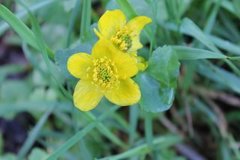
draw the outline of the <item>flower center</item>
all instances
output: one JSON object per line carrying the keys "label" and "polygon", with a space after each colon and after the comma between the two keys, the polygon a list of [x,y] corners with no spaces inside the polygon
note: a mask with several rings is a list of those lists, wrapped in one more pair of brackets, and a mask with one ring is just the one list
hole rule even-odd
{"label": "flower center", "polygon": [[125,27],[121,29],[116,32],[116,33],[111,39],[115,46],[117,46],[121,51],[126,52],[132,45],[132,40],[130,36],[130,30]]}
{"label": "flower center", "polygon": [[114,63],[109,59],[106,57],[102,57],[104,58],[101,58],[94,60],[93,65],[93,82],[98,86],[103,89],[107,89],[112,88],[114,84],[118,81],[117,70]]}

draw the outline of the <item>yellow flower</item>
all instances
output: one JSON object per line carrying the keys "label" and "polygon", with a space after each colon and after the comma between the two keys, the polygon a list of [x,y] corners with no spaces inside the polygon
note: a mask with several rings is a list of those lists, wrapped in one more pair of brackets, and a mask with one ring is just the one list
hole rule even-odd
{"label": "yellow flower", "polygon": [[94,46],[92,50],[92,54],[90,55],[86,53],[77,53],[72,55],[68,60],[67,67],[70,73],[75,77],[80,79],[75,88],[73,96],[73,100],[76,107],[83,111],[88,111],[96,107],[100,100],[104,96],[110,101],[120,106],[124,106],[131,105],[138,102],[140,98],[141,94],[138,85],[130,78],[137,74],[138,70],[136,60],[129,55],[122,52],[116,49],[113,45],[109,44],[107,40],[99,40]]}
{"label": "yellow flower", "polygon": [[138,16],[132,19],[128,22],[127,23],[126,18],[125,16],[121,10],[114,10],[110,11],[107,11],[103,14],[99,20],[98,25],[98,32],[95,28],[94,32],[101,38],[104,38],[110,40],[114,45],[116,47],[123,52],[131,53],[135,54],[138,49],[142,48],[142,44],[140,43],[139,36],[141,31],[145,25],[151,22],[151,19],[145,16]]}

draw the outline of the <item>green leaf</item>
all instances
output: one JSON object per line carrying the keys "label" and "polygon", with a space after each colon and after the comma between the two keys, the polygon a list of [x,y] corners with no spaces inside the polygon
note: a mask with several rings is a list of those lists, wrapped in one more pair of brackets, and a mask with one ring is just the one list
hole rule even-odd
{"label": "green leaf", "polygon": [[160,86],[159,82],[152,78],[147,72],[143,72],[143,73],[138,74],[135,79],[139,85],[140,86],[141,94],[141,98],[139,102],[141,109],[142,109],[147,112],[161,112],[166,110],[170,108],[173,102],[174,98],[174,88],[162,87]]}
{"label": "green leaf", "polygon": [[72,77],[68,71],[67,68],[67,61],[69,57],[73,54],[80,52],[92,53],[91,52],[91,45],[87,44],[83,44],[79,45],[77,48],[71,49],[66,49],[57,51],[56,55],[55,56],[55,61],[60,70],[66,78],[70,78]]}
{"label": "green leaf", "polygon": [[223,54],[210,51],[201,49],[193,48],[189,47],[177,46],[173,46],[173,51],[174,49],[179,60],[188,60],[205,59],[225,59],[228,57],[224,55]]}
{"label": "green leaf", "polygon": [[160,47],[155,50],[152,55],[149,59],[149,63],[148,70],[147,70],[151,76],[155,79],[159,81],[162,86],[171,87],[176,87],[177,78],[179,74],[179,70],[180,64],[178,60],[178,58],[174,52],[171,47],[163,46],[165,47]]}

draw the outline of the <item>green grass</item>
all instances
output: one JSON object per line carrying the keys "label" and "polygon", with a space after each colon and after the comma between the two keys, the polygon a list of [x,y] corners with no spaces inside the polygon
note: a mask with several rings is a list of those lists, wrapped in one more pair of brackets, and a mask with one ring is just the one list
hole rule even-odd
{"label": "green grass", "polygon": [[[238,0],[109,0],[69,0],[69,2],[52,0],[48,1],[40,1],[34,0],[24,1],[19,0],[0,3],[0,30],[1,40],[5,42],[0,47],[5,45],[18,48],[26,59],[27,63],[6,63],[0,67],[0,117],[11,120],[21,112],[26,111],[32,115],[36,121],[35,125],[28,129],[28,136],[17,153],[8,154],[4,152],[4,144],[6,140],[0,131],[0,159],[28,159],[33,160],[37,157],[50,160],[63,159],[71,160],[84,159],[114,160],[123,159],[176,159],[180,160],[197,158],[231,160],[240,160],[239,142],[240,140],[239,113],[240,100],[240,25],[240,4]],[[105,10],[122,9],[129,20],[140,15],[150,16],[152,23],[146,27],[141,35],[141,40],[143,47],[138,54],[148,60],[148,69],[144,72],[138,74],[134,79],[140,86],[142,97],[139,103],[128,107],[121,107],[114,105],[103,99],[96,109],[90,112],[82,112],[72,105],[72,94],[77,81],[66,71],[66,62],[68,57],[77,52],[89,52],[97,39],[93,31],[96,26],[97,20]],[[8,78],[19,73],[27,73],[24,77],[13,80]],[[36,143],[41,144],[41,148],[36,147]]]}

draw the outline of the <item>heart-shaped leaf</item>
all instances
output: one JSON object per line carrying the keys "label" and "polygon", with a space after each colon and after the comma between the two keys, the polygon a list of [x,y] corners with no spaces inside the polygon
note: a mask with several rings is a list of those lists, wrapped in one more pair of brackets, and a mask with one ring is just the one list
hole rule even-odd
{"label": "heart-shaped leaf", "polygon": [[141,92],[141,98],[139,102],[140,106],[144,111],[149,112],[161,112],[169,109],[171,106],[173,102],[174,98],[174,88],[168,87],[164,87],[160,86],[160,83],[149,75],[147,72],[145,72],[138,74],[135,78],[135,79],[139,85]]}
{"label": "heart-shaped leaf", "polygon": [[152,55],[149,59],[149,65],[147,71],[152,77],[160,82],[161,86],[166,87],[171,87],[175,88],[176,86],[177,78],[179,74],[179,70],[180,64],[176,55],[174,51],[171,47],[165,46],[164,47],[160,47],[155,50]]}

